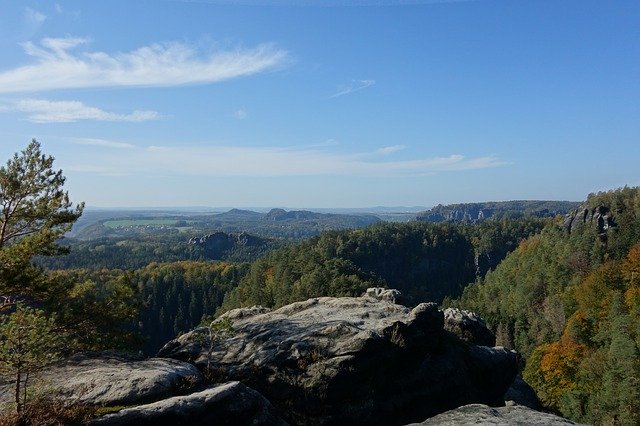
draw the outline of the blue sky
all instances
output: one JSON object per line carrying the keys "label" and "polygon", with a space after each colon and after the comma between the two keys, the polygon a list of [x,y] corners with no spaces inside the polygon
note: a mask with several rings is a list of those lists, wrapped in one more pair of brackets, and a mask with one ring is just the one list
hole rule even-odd
{"label": "blue sky", "polygon": [[515,199],[584,199],[587,193],[640,183],[640,1],[326,1],[91,1],[0,1],[0,157],[3,161],[36,137],[64,171],[72,199],[101,207],[125,206],[348,207],[413,205]]}

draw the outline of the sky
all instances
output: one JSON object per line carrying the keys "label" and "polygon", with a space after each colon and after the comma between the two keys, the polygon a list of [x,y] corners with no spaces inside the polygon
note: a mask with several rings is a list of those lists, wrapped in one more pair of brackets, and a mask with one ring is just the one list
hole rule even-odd
{"label": "sky", "polygon": [[35,137],[64,173],[71,199],[95,207],[223,206],[240,207],[338,208],[380,206],[432,206],[437,204],[524,199],[584,200],[589,193],[640,183],[640,1],[505,0],[360,1],[226,0],[0,1],[0,160],[2,164]]}

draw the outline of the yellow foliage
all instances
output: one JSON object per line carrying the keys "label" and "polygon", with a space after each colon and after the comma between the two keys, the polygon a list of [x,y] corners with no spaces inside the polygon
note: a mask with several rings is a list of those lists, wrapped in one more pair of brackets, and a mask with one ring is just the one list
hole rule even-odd
{"label": "yellow foliage", "polygon": [[577,380],[578,368],[584,356],[586,348],[583,344],[578,343],[567,337],[563,337],[560,341],[545,345],[539,367],[538,371],[540,375],[542,388],[541,396],[546,404],[554,407],[558,407],[562,397],[565,393],[577,388],[578,385]]}

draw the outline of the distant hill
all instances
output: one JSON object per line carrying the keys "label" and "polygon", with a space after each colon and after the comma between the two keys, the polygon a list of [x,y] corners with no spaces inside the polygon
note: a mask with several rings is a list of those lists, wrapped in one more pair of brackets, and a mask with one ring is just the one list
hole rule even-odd
{"label": "distant hill", "polygon": [[566,214],[576,209],[580,204],[579,202],[565,201],[516,200],[514,201],[471,203],[467,203],[444,205],[438,205],[430,209],[416,215],[416,220],[436,223],[445,221],[460,222],[477,222],[489,219],[516,218],[531,216],[534,217],[552,217]]}

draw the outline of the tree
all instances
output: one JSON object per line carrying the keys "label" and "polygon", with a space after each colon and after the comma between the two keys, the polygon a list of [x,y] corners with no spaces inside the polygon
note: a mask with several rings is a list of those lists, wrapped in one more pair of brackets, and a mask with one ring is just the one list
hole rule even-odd
{"label": "tree", "polygon": [[29,380],[40,370],[60,358],[63,349],[66,345],[65,335],[57,330],[54,320],[46,317],[42,311],[26,307],[18,302],[15,313],[0,316],[0,375],[8,377],[14,384],[14,399],[16,406],[16,411],[19,417],[27,402]]}
{"label": "tree", "polygon": [[67,192],[62,189],[66,180],[61,170],[55,171],[53,167],[53,157],[42,154],[39,143],[34,139],[22,152],[15,154],[0,170],[0,296],[4,297],[5,304],[13,303],[15,296],[28,296],[34,298],[41,298],[49,292],[40,270],[31,264],[31,259],[38,255],[48,256],[63,253],[64,249],[55,243],[82,214],[84,202],[73,208]]}

